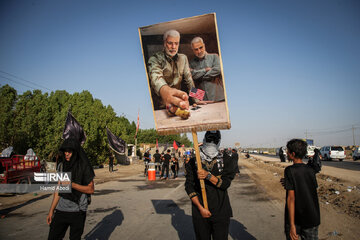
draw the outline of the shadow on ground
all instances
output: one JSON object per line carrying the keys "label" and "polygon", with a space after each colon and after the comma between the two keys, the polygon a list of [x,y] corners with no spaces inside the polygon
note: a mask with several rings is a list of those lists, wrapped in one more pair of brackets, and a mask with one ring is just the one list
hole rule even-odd
{"label": "shadow on ground", "polygon": [[233,219],[230,220],[229,235],[235,240],[256,240],[256,238],[249,233],[248,234],[247,229],[244,225],[237,221]]}
{"label": "shadow on ground", "polygon": [[116,210],[111,213],[111,214],[104,217],[85,237],[86,240],[91,240],[100,239],[105,240],[109,239],[115,228],[121,225],[124,219],[124,218],[123,214],[121,210]]}
{"label": "shadow on ground", "polygon": [[0,210],[0,215],[7,215],[13,211],[14,211],[27,205],[31,204],[35,202],[46,198],[52,195],[53,194],[47,194],[40,196],[29,200],[21,204],[15,206]]}
{"label": "shadow on ground", "polygon": [[[183,209],[179,208],[178,204],[177,204],[172,200],[151,200],[155,209],[157,214],[171,214],[171,223],[177,232],[180,240],[184,240],[195,239],[195,236],[193,228],[192,220],[192,216],[186,215]],[[252,240],[257,239],[249,233],[244,225],[237,221],[231,218],[229,230],[229,234],[233,239]]]}
{"label": "shadow on ground", "polygon": [[171,215],[171,223],[173,227],[174,227],[178,234],[179,239],[182,240],[195,239],[195,236],[193,231],[192,218],[191,216],[185,214],[185,211],[178,206],[173,200],[151,200],[155,209],[157,214],[167,214]]}

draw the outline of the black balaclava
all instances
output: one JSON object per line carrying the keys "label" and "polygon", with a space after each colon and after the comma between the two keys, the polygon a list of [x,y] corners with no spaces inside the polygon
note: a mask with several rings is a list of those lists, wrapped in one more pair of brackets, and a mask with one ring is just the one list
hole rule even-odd
{"label": "black balaclava", "polygon": [[218,130],[214,131],[207,131],[204,137],[203,144],[200,148],[200,153],[201,159],[205,160],[209,162],[213,160],[214,158],[220,154],[219,149],[221,137],[220,131]]}

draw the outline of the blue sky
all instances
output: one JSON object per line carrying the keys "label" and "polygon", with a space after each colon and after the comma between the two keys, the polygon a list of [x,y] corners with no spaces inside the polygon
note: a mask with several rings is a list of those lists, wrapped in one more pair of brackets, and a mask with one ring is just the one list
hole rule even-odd
{"label": "blue sky", "polygon": [[[130,120],[136,121],[137,113],[140,108],[141,128],[155,128],[138,32],[138,27],[209,13],[216,13],[232,129],[222,131],[223,145],[232,146],[237,142],[244,146],[275,147],[283,145],[291,138],[309,136],[320,146],[330,144],[352,145],[353,141],[352,128],[354,124],[356,145],[360,145],[360,43],[360,1],[355,0],[291,1],[244,0],[232,1],[138,1],[62,0],[56,1],[0,0],[0,85],[8,84],[17,89],[20,94],[27,90],[40,89],[44,92],[59,90],[65,90],[71,93],[87,90],[106,105],[111,105],[118,115],[124,114]],[[15,78],[3,72],[9,73],[23,79]],[[199,133],[200,141],[204,133]]]}

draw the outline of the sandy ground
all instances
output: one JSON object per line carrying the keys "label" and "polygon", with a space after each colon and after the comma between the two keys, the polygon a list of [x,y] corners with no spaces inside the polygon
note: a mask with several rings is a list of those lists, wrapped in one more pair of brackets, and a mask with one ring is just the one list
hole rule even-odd
{"label": "sandy ground", "polygon": [[[355,183],[347,180],[351,179],[352,170],[348,172],[351,174],[347,176],[345,180],[321,173],[317,177],[319,187],[318,194],[320,203],[321,219],[321,224],[319,228],[319,239],[359,239],[360,233],[360,189],[359,182]],[[261,185],[270,196],[283,202],[285,207],[285,192],[279,181],[283,176],[284,168],[291,163],[273,162],[259,156],[254,156],[249,159],[244,158],[244,156],[240,156],[239,162],[241,167],[247,169],[251,172],[250,177],[259,185]]]}
{"label": "sandy ground", "polygon": [[[96,175],[94,180],[95,184],[100,184],[106,182],[115,180],[128,177],[139,173],[144,171],[144,167],[143,163],[137,163],[130,165],[121,165],[114,166],[114,170],[110,175],[109,173],[108,166],[105,166],[105,168],[98,169],[94,169]],[[5,209],[10,207],[27,203],[33,201],[33,199],[44,197],[49,195],[49,193],[28,193],[26,194],[17,194],[19,195],[11,194],[0,194],[0,214],[2,209]],[[1,217],[5,217],[3,213]]]}

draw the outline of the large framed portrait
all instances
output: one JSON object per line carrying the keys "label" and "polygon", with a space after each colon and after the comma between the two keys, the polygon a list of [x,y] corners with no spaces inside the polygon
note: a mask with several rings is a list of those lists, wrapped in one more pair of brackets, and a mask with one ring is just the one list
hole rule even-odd
{"label": "large framed portrait", "polygon": [[150,96],[152,104],[156,129],[159,134],[169,134],[189,132],[197,132],[211,130],[230,129],[231,125],[230,121],[225,88],[225,82],[215,13],[203,15],[140,27],[139,33]]}

